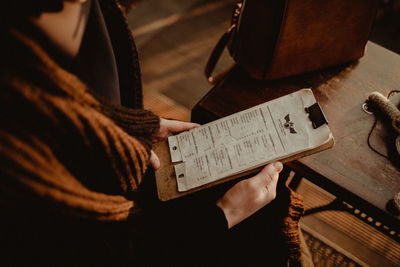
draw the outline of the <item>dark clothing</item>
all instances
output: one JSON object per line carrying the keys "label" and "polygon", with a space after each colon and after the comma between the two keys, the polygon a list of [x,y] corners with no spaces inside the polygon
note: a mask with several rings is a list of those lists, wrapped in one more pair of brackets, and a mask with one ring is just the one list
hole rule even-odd
{"label": "dark clothing", "polygon": [[92,88],[100,95],[115,104],[121,104],[119,88],[118,72],[114,54],[111,42],[99,4],[97,0],[93,0],[91,6],[90,14],[83,39],[81,45],[79,53],[74,64],[75,69],[74,71],[80,79],[85,82],[88,86]]}
{"label": "dark clothing", "polygon": [[[298,221],[302,213],[302,201],[282,185],[276,200],[246,221],[229,231],[224,214],[214,203],[226,189],[226,185],[179,200],[162,203],[158,201],[152,171],[148,166],[153,134],[159,129],[159,118],[149,111],[143,109],[139,63],[134,42],[124,16],[124,9],[118,1],[98,0],[110,40],[107,46],[107,32],[100,33],[107,47],[96,47],[95,51],[111,48],[113,53],[101,52],[102,64],[108,65],[99,72],[112,72],[108,78],[89,77],[97,71],[88,71],[89,76],[82,75],[83,70],[74,71],[73,65],[64,64],[44,36],[34,31],[27,21],[1,33],[4,41],[0,53],[0,205],[2,212],[0,223],[0,242],[4,247],[0,260],[1,265],[123,266],[128,265],[177,265],[251,263],[274,266],[281,265],[289,259],[296,263],[299,257],[298,244]],[[88,50],[82,47],[79,58],[91,66],[90,45],[91,40],[85,40]],[[98,18],[91,25],[101,25],[101,15],[97,12]],[[119,90],[121,105],[117,104],[116,86]],[[266,246],[259,246],[261,240]],[[116,69],[112,66],[115,59]]]}

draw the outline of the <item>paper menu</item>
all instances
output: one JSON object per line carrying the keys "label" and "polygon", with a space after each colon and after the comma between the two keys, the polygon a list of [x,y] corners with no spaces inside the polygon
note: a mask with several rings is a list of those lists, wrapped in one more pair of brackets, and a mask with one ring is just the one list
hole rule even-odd
{"label": "paper menu", "polygon": [[304,89],[299,91],[228,116],[183,133],[169,137],[168,141],[172,162],[181,162],[174,166],[179,193],[214,181],[255,168],[262,166],[272,161],[281,159],[300,152],[314,148],[328,141],[331,134],[327,125],[314,129],[305,108],[315,103],[315,99],[310,89]]}

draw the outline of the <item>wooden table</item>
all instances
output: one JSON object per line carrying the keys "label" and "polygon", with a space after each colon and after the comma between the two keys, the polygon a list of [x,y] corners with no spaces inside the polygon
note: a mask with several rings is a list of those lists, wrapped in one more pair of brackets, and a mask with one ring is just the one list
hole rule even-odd
{"label": "wooden table", "polygon": [[[387,204],[394,194],[400,191],[400,172],[391,161],[378,155],[367,146],[367,137],[376,116],[365,113],[361,106],[369,94],[374,91],[378,91],[385,95],[392,90],[400,90],[400,56],[369,41],[365,56],[358,61],[350,64],[335,67],[321,71],[274,81],[256,81],[248,77],[242,69],[237,66],[220,82],[210,90],[208,94],[203,97],[192,110],[192,121],[204,123],[270,100],[303,88],[311,88],[325,113],[336,142],[334,148],[299,160],[288,164],[291,169],[333,194],[345,203],[346,207],[372,225],[400,241],[400,218],[387,210]],[[392,133],[385,128],[385,124],[381,122],[373,133],[371,140],[373,145],[385,153],[387,147],[393,147]]]}

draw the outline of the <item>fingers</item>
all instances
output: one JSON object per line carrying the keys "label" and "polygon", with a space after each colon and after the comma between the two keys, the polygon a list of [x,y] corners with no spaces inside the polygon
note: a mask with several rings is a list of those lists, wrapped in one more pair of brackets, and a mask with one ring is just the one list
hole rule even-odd
{"label": "fingers", "polygon": [[176,133],[192,129],[197,127],[200,126],[199,124],[190,122],[184,122],[175,120],[171,120],[161,119],[160,121],[160,125],[161,127],[164,126],[168,129],[168,131],[172,133]]}
{"label": "fingers", "polygon": [[150,161],[150,163],[155,170],[159,169],[160,167],[160,161],[158,157],[153,150],[151,150]]}
{"label": "fingers", "polygon": [[160,127],[157,133],[156,133],[152,136],[153,140],[153,142],[156,142],[161,141],[167,138],[173,134],[192,129],[197,127],[201,125],[195,123],[178,121],[174,120],[169,120],[161,118],[160,119]]}
{"label": "fingers", "polygon": [[257,175],[257,179],[260,184],[260,186],[262,186],[274,189],[276,186],[278,181],[279,175],[283,168],[283,166],[281,162],[273,162],[264,167]]}
{"label": "fingers", "polygon": [[280,162],[279,161],[271,163],[266,166],[261,170],[260,174],[265,175],[269,175],[278,174],[282,171],[283,167],[283,164]]}
{"label": "fingers", "polygon": [[279,174],[282,171],[283,167],[282,163],[278,162],[274,162],[264,167],[262,171],[252,178],[246,179],[237,183],[224,194],[221,199],[218,200],[216,204],[224,213],[228,223],[228,227],[230,228],[247,218],[276,198],[276,190]]}

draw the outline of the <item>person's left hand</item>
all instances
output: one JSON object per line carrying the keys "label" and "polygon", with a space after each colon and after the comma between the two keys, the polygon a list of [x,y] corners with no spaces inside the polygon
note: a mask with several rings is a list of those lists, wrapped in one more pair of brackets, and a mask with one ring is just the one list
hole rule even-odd
{"label": "person's left hand", "polygon": [[[197,127],[201,125],[195,123],[178,121],[176,120],[171,120],[160,118],[160,127],[158,131],[158,132],[153,135],[153,142],[157,142],[165,140],[167,138],[175,133],[177,133],[192,129]],[[158,169],[160,166],[160,162],[158,157],[153,150],[151,150],[150,163],[153,167],[154,169]]]}
{"label": "person's left hand", "polygon": [[283,166],[281,162],[276,162],[267,165],[256,175],[250,178],[241,181],[237,183],[232,187],[218,200],[216,204],[224,213],[228,224],[228,228],[231,228],[247,218],[276,198],[276,190],[279,174],[282,170]]}

